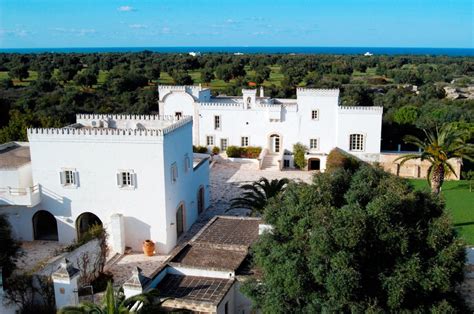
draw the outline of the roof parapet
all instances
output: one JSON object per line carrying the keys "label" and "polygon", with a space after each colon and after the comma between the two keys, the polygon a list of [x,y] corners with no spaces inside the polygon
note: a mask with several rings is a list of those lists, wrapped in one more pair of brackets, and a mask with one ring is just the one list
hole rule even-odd
{"label": "roof parapet", "polygon": [[322,89],[308,88],[298,87],[297,90],[297,97],[300,96],[312,96],[331,97],[338,97],[340,92],[339,89]]}

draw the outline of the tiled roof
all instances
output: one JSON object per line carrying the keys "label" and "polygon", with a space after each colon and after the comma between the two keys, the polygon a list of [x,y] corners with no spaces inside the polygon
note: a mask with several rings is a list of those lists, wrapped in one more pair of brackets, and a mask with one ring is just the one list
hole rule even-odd
{"label": "tiled roof", "polygon": [[156,287],[160,293],[160,297],[167,298],[178,298],[193,301],[208,302],[217,305],[225,295],[232,285],[234,281],[233,279],[226,279],[203,277],[187,276],[167,274]]}

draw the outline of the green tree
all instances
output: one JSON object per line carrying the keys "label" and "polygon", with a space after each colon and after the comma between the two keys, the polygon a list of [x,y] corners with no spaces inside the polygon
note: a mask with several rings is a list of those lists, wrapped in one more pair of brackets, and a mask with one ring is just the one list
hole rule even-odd
{"label": "green tree", "polygon": [[246,184],[239,187],[245,192],[239,197],[233,198],[229,209],[240,208],[246,208],[251,209],[253,215],[261,215],[263,209],[267,204],[269,200],[275,197],[285,190],[286,185],[288,184],[289,180],[285,178],[281,179],[274,179],[270,181],[263,177],[256,181],[251,184]]}
{"label": "green tree", "polygon": [[306,167],[307,163],[305,156],[307,150],[306,146],[298,142],[299,143],[294,144],[293,147],[293,153],[294,163],[296,167],[300,169],[304,169]]}
{"label": "green tree", "polygon": [[205,83],[210,83],[215,77],[214,73],[213,73],[212,69],[206,68],[202,70],[200,76],[201,74],[201,81]]}
{"label": "green tree", "polygon": [[88,69],[80,73],[78,73],[74,76],[74,80],[77,85],[90,87],[90,89],[93,85],[97,84],[97,79],[98,75],[92,70]]}
{"label": "green tree", "polygon": [[192,85],[194,82],[192,78],[187,72],[183,71],[175,71],[171,73],[171,77],[172,77],[175,84],[180,85]]}
{"label": "green tree", "polygon": [[12,67],[9,72],[9,77],[18,79],[21,81],[29,77],[29,71],[28,73],[29,67],[27,64],[23,64],[21,63]]}
{"label": "green tree", "polygon": [[18,255],[19,246],[17,242],[13,238],[10,224],[5,214],[0,214],[0,266],[5,277],[8,277],[15,267],[15,262]]}
{"label": "green tree", "polygon": [[411,105],[407,105],[400,108],[395,112],[394,117],[394,121],[398,123],[404,125],[408,124],[413,125],[415,124],[418,118],[419,113],[417,107]]}
{"label": "green tree", "polygon": [[446,175],[453,174],[456,176],[455,170],[448,161],[452,158],[463,158],[474,162],[474,145],[465,141],[469,136],[466,129],[460,129],[450,124],[444,124],[441,128],[436,128],[434,131],[424,130],[427,139],[421,139],[415,136],[409,135],[404,138],[405,142],[416,146],[421,150],[421,154],[407,154],[395,159],[402,165],[409,160],[418,159],[422,161],[427,160],[431,164],[428,169],[427,178],[433,193],[438,194],[444,181]]}
{"label": "green tree", "polygon": [[464,280],[465,244],[458,239],[442,202],[436,195],[415,189],[405,180],[364,164],[353,174],[345,170],[314,175],[313,184],[290,183],[282,197],[270,202],[264,211],[264,220],[273,226],[272,232],[264,233],[253,247],[253,261],[261,276],[244,284],[243,290],[263,313],[391,313],[463,312],[467,310],[456,290],[456,286]]}
{"label": "green tree", "polygon": [[102,304],[98,305],[90,302],[83,302],[76,306],[66,306],[58,311],[59,314],[120,314],[137,313],[137,311],[132,311],[131,308],[137,302],[142,302],[144,307],[146,307],[154,303],[154,299],[158,296],[157,290],[154,290],[128,298],[125,298],[122,287],[118,291],[114,291],[111,282],[108,282]]}

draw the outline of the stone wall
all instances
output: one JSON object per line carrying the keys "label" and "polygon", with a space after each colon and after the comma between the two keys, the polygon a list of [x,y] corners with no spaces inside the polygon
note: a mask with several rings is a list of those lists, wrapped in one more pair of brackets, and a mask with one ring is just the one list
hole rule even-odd
{"label": "stone wall", "polygon": [[[415,160],[411,160],[407,162],[400,166],[400,161],[395,160],[404,154],[402,153],[381,153],[379,162],[382,167],[386,171],[399,176],[409,178],[426,178],[428,169],[430,167],[430,163],[427,161]],[[446,180],[459,180],[461,171],[461,161],[458,159],[451,159],[449,162],[455,170],[456,175],[449,174],[451,175],[446,176]]]}

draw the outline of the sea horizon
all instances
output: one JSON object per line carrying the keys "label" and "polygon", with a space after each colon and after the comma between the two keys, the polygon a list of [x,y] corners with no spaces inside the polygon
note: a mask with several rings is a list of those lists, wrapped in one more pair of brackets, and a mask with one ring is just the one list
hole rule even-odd
{"label": "sea horizon", "polygon": [[181,46],[147,47],[61,47],[27,48],[0,48],[0,53],[104,53],[109,52],[113,53],[128,52],[136,52],[149,51],[161,53],[186,53],[193,52],[202,54],[207,53],[275,54],[327,54],[358,55],[368,53],[375,55],[435,55],[440,56],[444,55],[449,56],[474,56],[474,48],[410,47],[343,47],[337,46],[333,47],[325,46]]}

